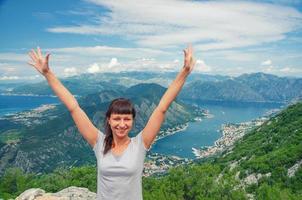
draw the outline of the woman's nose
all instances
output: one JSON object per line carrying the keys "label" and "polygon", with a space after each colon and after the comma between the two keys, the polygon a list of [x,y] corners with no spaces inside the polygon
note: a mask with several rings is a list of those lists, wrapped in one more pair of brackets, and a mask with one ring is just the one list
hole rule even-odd
{"label": "woman's nose", "polygon": [[121,120],[119,125],[121,126],[119,127],[125,127],[126,124],[125,124],[124,120]]}

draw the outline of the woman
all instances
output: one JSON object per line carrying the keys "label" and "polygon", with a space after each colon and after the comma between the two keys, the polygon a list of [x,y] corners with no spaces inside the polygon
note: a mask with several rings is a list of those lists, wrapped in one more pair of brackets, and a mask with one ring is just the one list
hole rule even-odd
{"label": "woman", "polygon": [[97,199],[108,200],[117,200],[122,199],[137,200],[142,199],[142,176],[144,159],[146,154],[157,135],[164,120],[165,114],[169,107],[180,91],[187,77],[192,70],[195,64],[193,57],[193,52],[191,45],[184,50],[184,66],[178,74],[176,78],[168,88],[150,117],[145,127],[136,137],[130,138],[128,135],[131,130],[135,116],[135,111],[133,105],[129,100],[121,98],[113,100],[110,105],[106,114],[105,123],[105,135],[98,130],[92,123],[80,107],[78,103],[71,93],[64,87],[49,68],[49,53],[44,58],[39,47],[35,50],[29,51],[29,55],[32,60],[29,64],[36,68],[46,79],[54,92],[65,105],[69,111],[79,131],[87,142],[90,144],[94,151],[97,159],[98,173]]}

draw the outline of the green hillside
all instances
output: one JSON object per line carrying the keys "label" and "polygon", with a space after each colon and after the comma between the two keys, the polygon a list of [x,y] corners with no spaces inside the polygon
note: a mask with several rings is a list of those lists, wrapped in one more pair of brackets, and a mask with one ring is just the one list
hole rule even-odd
{"label": "green hillside", "polygon": [[144,183],[145,193],[145,199],[163,199],[283,199],[302,199],[302,170],[301,166],[302,160],[302,103],[290,106],[285,110],[271,119],[259,128],[251,132],[235,144],[234,148],[216,158],[211,161],[205,161],[194,165],[172,170],[166,177],[160,178],[147,178]]}
{"label": "green hillside", "polygon": [[[289,107],[277,115],[272,118],[260,127],[250,132],[237,142],[234,147],[216,158],[199,161],[194,164],[171,169],[167,175],[160,177],[151,177],[143,178],[144,196],[144,200],[153,199],[167,199],[171,200],[176,199],[184,199],[188,200],[199,199],[268,199],[302,199],[302,170],[301,166],[302,160],[302,102]],[[95,192],[96,190],[96,173],[95,166],[91,166],[64,170],[59,169],[51,174],[35,176],[28,174],[22,174],[22,172],[16,169],[9,169],[0,181],[0,193],[7,197],[11,194],[15,196],[28,188],[39,187],[50,192],[54,192],[72,185],[86,187]]]}

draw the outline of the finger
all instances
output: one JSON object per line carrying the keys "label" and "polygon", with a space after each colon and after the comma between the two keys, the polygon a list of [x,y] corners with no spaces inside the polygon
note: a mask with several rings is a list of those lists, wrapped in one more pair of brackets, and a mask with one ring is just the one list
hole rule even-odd
{"label": "finger", "polygon": [[38,56],[41,58],[42,58],[42,53],[40,47],[37,47]]}
{"label": "finger", "polygon": [[32,49],[31,52],[33,56],[37,61],[38,57],[34,49]]}
{"label": "finger", "polygon": [[30,52],[27,54],[31,57],[32,61],[35,61],[36,59],[33,54],[34,53]]}
{"label": "finger", "polygon": [[34,67],[36,67],[34,63],[30,62],[27,62],[27,64],[32,65]]}
{"label": "finger", "polygon": [[46,57],[46,61],[48,64],[49,61],[50,53],[47,53]]}
{"label": "finger", "polygon": [[192,44],[189,44],[188,46],[188,50],[189,54],[192,54],[193,51]]}
{"label": "finger", "polygon": [[188,49],[187,48],[183,50],[185,55],[185,57],[188,53]]}

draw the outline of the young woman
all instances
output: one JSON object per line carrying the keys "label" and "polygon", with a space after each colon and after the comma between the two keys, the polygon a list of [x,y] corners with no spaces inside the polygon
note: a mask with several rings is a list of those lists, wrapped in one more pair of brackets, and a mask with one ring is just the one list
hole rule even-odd
{"label": "young woman", "polygon": [[135,110],[130,100],[122,98],[116,99],[112,101],[106,113],[105,124],[104,129],[105,135],[98,130],[92,123],[80,107],[78,103],[71,93],[66,89],[56,77],[49,67],[49,53],[44,58],[39,47],[35,50],[28,53],[32,61],[28,63],[36,68],[46,79],[51,88],[68,109],[79,131],[87,142],[91,145],[95,153],[97,160],[98,173],[97,200],[108,200],[142,200],[142,176],[144,160],[146,154],[157,135],[164,120],[167,110],[180,91],[187,77],[191,72],[195,64],[193,57],[193,51],[191,45],[184,50],[184,65],[175,79],[168,88],[150,117],[145,127],[137,136],[130,138],[128,135],[131,130],[135,116]]}

